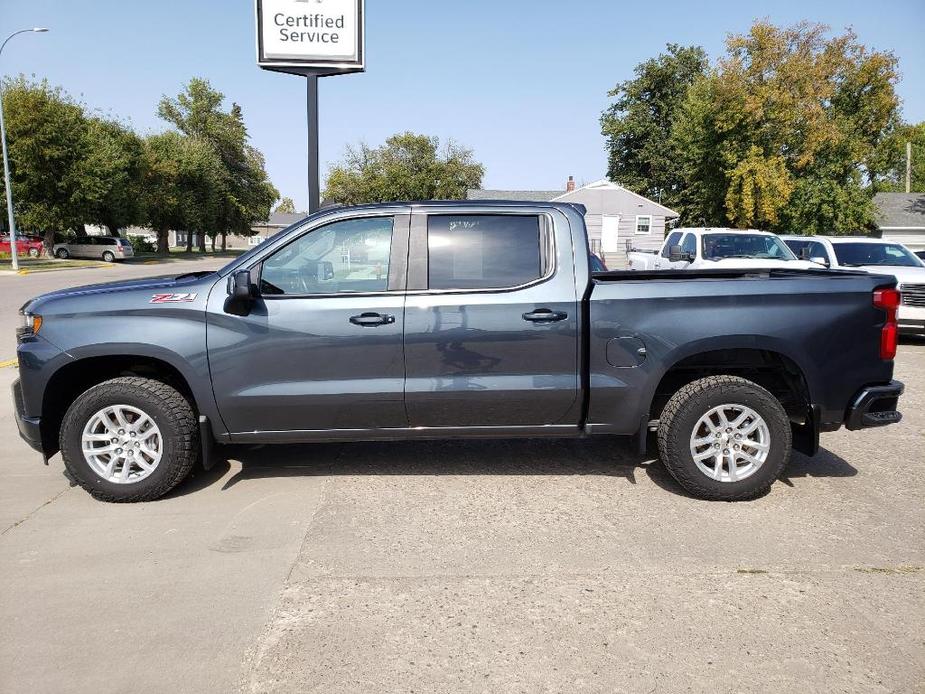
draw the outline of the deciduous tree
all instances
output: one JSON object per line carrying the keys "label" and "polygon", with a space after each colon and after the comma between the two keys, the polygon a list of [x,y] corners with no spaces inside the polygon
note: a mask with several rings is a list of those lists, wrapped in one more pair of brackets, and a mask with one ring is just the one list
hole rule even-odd
{"label": "deciduous tree", "polygon": [[390,201],[444,199],[465,199],[467,189],[480,187],[485,168],[474,159],[472,152],[449,141],[441,148],[438,138],[406,132],[390,136],[382,147],[371,148],[365,144],[347,148],[344,160],[331,168],[327,177],[325,197],[337,203],[348,204]]}
{"label": "deciduous tree", "polygon": [[634,78],[620,83],[608,94],[617,100],[601,115],[602,134],[607,138],[609,178],[639,193],[673,207],[678,201],[678,194],[685,184],[677,168],[677,156],[671,134],[676,109],[682,103],[691,84],[706,73],[708,60],[703,48],[668,44],[665,52],[636,66]]}

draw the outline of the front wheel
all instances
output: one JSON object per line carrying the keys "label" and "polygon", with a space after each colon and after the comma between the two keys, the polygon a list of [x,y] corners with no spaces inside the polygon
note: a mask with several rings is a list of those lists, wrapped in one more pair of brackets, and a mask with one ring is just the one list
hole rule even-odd
{"label": "front wheel", "polygon": [[702,499],[731,501],[752,499],[765,493],[790,459],[792,443],[792,435],[788,416],[777,398],[761,386],[743,378],[731,376],[711,376],[690,383],[677,392],[666,404],[659,421],[658,442],[661,460],[674,478],[691,494]]}
{"label": "front wheel", "polygon": [[29,257],[34,258],[38,258],[40,254],[40,250],[35,247],[31,247],[33,248],[29,248],[28,253]]}
{"label": "front wheel", "polygon": [[64,248],[60,248],[55,252],[55,256],[60,259],[69,259],[69,254],[68,250]]}
{"label": "front wheel", "polygon": [[87,390],[73,402],[63,419],[59,442],[65,464],[72,477],[93,496],[104,501],[127,502],[155,500],[184,480],[198,457],[198,429],[191,404],[176,390],[163,382],[139,377],[121,377],[106,381]]}

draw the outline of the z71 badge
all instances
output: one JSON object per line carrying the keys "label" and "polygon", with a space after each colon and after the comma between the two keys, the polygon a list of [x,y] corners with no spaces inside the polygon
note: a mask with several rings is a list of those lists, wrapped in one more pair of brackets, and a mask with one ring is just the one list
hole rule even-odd
{"label": "z71 badge", "polygon": [[169,303],[191,302],[195,300],[197,295],[196,293],[162,293],[158,294],[154,294],[148,303],[156,304]]}

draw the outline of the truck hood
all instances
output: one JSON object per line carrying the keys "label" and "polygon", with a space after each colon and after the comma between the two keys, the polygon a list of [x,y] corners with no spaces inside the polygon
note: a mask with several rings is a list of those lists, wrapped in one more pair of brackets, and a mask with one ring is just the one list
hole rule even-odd
{"label": "truck hood", "polygon": [[214,272],[199,272],[174,275],[150,277],[80,286],[53,291],[34,298],[24,304],[21,310],[40,314],[45,306],[62,300],[75,299],[87,299],[101,295],[121,295],[140,292],[149,293],[153,296],[160,293],[185,293],[196,292],[195,288],[211,278]]}
{"label": "truck hood", "polygon": [[704,261],[699,264],[700,269],[753,269],[772,268],[795,269],[824,269],[821,265],[809,261],[795,260],[783,260],[748,258],[727,258],[716,261]]}
{"label": "truck hood", "polygon": [[925,284],[925,267],[913,267],[891,266],[874,265],[872,266],[863,266],[855,268],[850,268],[864,271],[873,274],[894,276],[900,284]]}

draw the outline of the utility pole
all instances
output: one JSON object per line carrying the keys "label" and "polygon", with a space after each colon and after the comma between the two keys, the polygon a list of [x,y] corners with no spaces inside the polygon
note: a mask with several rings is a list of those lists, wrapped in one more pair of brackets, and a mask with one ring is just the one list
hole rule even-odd
{"label": "utility pole", "polygon": [[318,76],[309,73],[306,77],[307,83],[307,112],[308,134],[307,148],[308,162],[308,210],[310,214],[317,212],[320,208],[319,140],[318,82]]}
{"label": "utility pole", "polygon": [[[6,201],[9,226],[11,253],[11,265],[14,272],[19,269],[14,212],[6,135],[2,104],[2,93],[0,93],[0,140],[2,140],[2,153]],[[43,27],[28,28],[14,32],[7,37],[0,46],[0,55],[6,45],[14,36],[24,33],[43,33],[49,30]]]}
{"label": "utility pole", "polygon": [[912,154],[911,141],[907,141],[906,146],[906,168],[905,191],[908,195],[911,191],[911,158]]}

